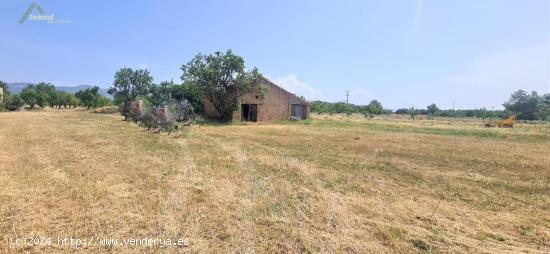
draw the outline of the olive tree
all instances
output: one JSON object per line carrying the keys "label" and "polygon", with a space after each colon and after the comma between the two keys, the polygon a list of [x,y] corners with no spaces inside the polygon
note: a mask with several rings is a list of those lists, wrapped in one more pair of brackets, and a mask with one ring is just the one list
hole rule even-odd
{"label": "olive tree", "polygon": [[87,107],[87,109],[99,107],[102,107],[107,105],[111,102],[107,98],[99,93],[99,88],[98,86],[94,86],[94,87],[78,91],[75,95],[79,100],[83,106]]}
{"label": "olive tree", "polygon": [[238,108],[238,98],[245,94],[257,94],[260,101],[264,98],[267,88],[259,83],[264,79],[256,67],[251,70],[246,70],[243,58],[234,54],[228,49],[226,53],[217,52],[207,55],[199,54],[186,64],[181,67],[183,74],[181,78],[184,83],[189,82],[195,85],[203,96],[210,102],[218,113],[221,121],[230,121],[232,116],[232,112]]}
{"label": "olive tree", "polygon": [[[36,85],[30,85],[24,88],[20,93],[20,95],[24,102],[30,106],[32,108],[33,108],[38,105],[38,106],[43,107],[47,104],[48,96],[44,88],[45,85],[41,83],[42,84]],[[37,86],[42,85],[39,87]]]}

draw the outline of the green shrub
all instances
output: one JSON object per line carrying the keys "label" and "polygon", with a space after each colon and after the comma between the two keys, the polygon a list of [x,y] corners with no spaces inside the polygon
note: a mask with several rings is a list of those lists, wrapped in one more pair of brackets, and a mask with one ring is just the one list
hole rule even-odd
{"label": "green shrub", "polygon": [[6,96],[4,96],[4,100],[1,105],[1,107],[6,109],[10,111],[14,111],[19,109],[20,108],[24,105],[24,101],[22,100],[20,96],[13,94],[9,94]]}

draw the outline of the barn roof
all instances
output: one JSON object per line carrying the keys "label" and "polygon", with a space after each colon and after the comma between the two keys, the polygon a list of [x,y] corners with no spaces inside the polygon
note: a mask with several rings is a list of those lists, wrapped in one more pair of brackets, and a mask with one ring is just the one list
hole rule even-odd
{"label": "barn roof", "polygon": [[296,94],[292,93],[278,85],[271,81],[266,78],[264,78],[264,81],[270,85],[275,87],[279,89],[292,96],[299,104],[310,105],[311,105],[310,103],[301,97],[297,96]]}

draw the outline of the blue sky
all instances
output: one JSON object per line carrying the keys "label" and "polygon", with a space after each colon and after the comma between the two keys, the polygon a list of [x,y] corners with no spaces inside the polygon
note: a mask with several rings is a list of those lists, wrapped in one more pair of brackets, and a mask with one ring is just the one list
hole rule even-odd
{"label": "blue sky", "polygon": [[123,67],[148,68],[157,82],[173,79],[179,82],[181,74],[180,66],[200,52],[208,53],[230,49],[245,59],[247,67],[257,67],[274,82],[310,100],[345,101],[344,90],[351,90],[350,103],[363,104],[377,98],[388,108],[416,106],[422,108],[433,102],[444,108],[467,108],[500,106],[515,89],[536,90],[540,93],[550,93],[550,0],[480,0],[319,1],[291,0],[252,1],[35,1],[45,12],[68,22],[53,24],[31,19],[20,25],[19,20],[32,1],[0,1],[0,79],[9,82],[51,82],[57,85],[89,84],[110,87],[115,71]]}

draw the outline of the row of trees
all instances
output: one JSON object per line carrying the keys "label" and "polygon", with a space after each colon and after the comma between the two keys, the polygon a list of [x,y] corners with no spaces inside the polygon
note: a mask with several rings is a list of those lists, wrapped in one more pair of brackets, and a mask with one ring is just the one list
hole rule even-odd
{"label": "row of trees", "polygon": [[311,108],[311,112],[323,113],[327,113],[331,114],[336,113],[343,113],[347,114],[354,113],[360,113],[366,116],[370,117],[383,114],[404,114],[409,115],[413,118],[418,115],[438,116],[447,117],[475,117],[482,118],[499,117],[501,118],[511,114],[505,111],[491,111],[484,109],[451,110],[441,110],[437,105],[432,104],[423,109],[413,107],[407,108],[401,108],[394,111],[387,109],[383,109],[382,105],[378,100],[373,100],[367,105],[360,105],[348,104],[344,102],[330,103],[329,102],[317,101],[312,102]]}
{"label": "row of trees", "polygon": [[123,68],[116,72],[112,86],[108,92],[114,97],[114,103],[120,107],[121,113],[127,121],[131,117],[132,109],[131,104],[138,99],[144,101],[156,108],[172,105],[188,104],[193,107],[193,113],[201,113],[204,109],[203,100],[208,99],[219,114],[221,122],[231,120],[232,112],[238,108],[238,98],[244,94],[255,93],[262,100],[268,88],[257,84],[264,78],[257,68],[246,70],[243,58],[234,54],[229,49],[226,53],[217,52],[208,55],[198,54],[186,64],[182,65],[181,69],[183,73],[181,77],[182,84],[175,84],[171,81],[164,81],[159,84],[153,83],[153,78],[148,70],[140,69]]}
{"label": "row of trees", "polygon": [[36,85],[30,85],[25,88],[20,92],[20,96],[26,104],[33,108],[37,106],[42,107],[49,106],[53,108],[68,107],[74,107],[78,106],[79,102],[77,98],[72,94],[62,91],[56,90],[55,86],[51,84],[42,82]]}
{"label": "row of trees", "polygon": [[500,110],[488,110],[484,108],[476,109],[466,109],[452,110],[454,109],[445,110],[439,109],[435,104],[431,104],[425,109],[415,109],[414,107],[408,108],[403,108],[395,110],[394,114],[421,115],[427,115],[431,117],[435,116],[444,117],[473,117],[485,119],[490,118],[504,118],[510,115],[510,113],[506,111]]}
{"label": "row of trees", "polygon": [[377,100],[373,100],[367,105],[358,105],[350,104],[343,102],[332,103],[320,101],[313,101],[311,104],[311,112],[324,113],[332,114],[337,113],[344,113],[348,114],[355,113],[360,113],[368,117],[372,117],[376,115],[387,114],[392,114],[392,110],[384,109],[381,103]]}
{"label": "row of trees", "polygon": [[505,118],[515,113],[518,119],[529,120],[550,120],[550,94],[545,94],[541,96],[535,91],[528,93],[522,90],[518,90],[512,94],[508,101],[503,104],[505,110],[489,110],[485,108],[476,109],[442,110],[436,105],[432,104],[423,109],[418,109],[414,107],[398,109],[392,112],[392,110],[383,109],[381,103],[375,100],[371,101],[368,105],[360,105],[348,104],[343,102],[333,103],[318,101],[312,102],[311,112],[326,113],[361,113],[367,116],[371,116],[381,114],[405,114],[410,115],[413,119],[418,115],[427,115],[430,117],[438,116],[443,117],[475,117],[484,119],[493,118]]}
{"label": "row of trees", "polygon": [[13,94],[8,91],[6,82],[0,81],[0,87],[2,87],[4,92],[4,98],[1,107],[8,110],[17,110],[26,104],[32,109],[39,107],[43,108],[44,107],[49,106],[53,108],[73,108],[79,106],[87,107],[88,109],[93,108],[106,106],[112,104],[108,98],[99,93],[99,87],[96,86],[88,89],[81,90],[75,94],[62,91],[56,89],[55,86],[49,83],[41,82],[35,85],[30,85],[26,87],[18,94]]}
{"label": "row of trees", "polygon": [[112,105],[112,104],[111,100],[104,96],[99,93],[99,87],[95,86],[94,87],[86,89],[81,90],[76,93],[75,92],[75,96],[79,101],[81,106],[85,106],[87,109],[94,108],[102,107]]}
{"label": "row of trees", "polygon": [[[455,110],[441,110],[434,104],[428,106],[426,110],[420,110],[419,113],[433,116],[454,117],[474,117],[486,119],[487,118],[505,118],[513,114],[519,119],[526,120],[550,120],[550,94],[545,94],[541,96],[535,91],[528,93],[523,90],[516,90],[503,105],[506,110],[489,110],[485,108],[477,109]],[[406,109],[400,109],[395,112],[398,113],[410,114],[410,110]]]}
{"label": "row of trees", "polygon": [[343,102],[332,103],[320,101],[315,101],[311,103],[311,112],[334,114],[343,113],[347,114],[358,113],[362,114],[366,117],[372,118],[377,115],[388,115],[393,113],[400,114],[409,114],[413,118],[417,115],[435,115],[440,112],[439,108],[434,104],[427,107],[427,109],[415,109],[414,107],[408,108],[399,109],[394,112],[389,109],[384,109],[381,103],[377,100],[373,100],[367,105],[358,105],[350,104]]}

